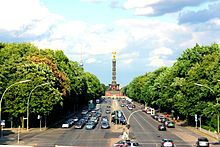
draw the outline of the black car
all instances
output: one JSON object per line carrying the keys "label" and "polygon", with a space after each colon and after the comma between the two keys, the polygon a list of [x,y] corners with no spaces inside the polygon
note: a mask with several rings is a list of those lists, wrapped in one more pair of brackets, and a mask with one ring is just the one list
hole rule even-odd
{"label": "black car", "polygon": [[174,147],[175,146],[173,140],[171,139],[162,139],[161,143],[161,147]]}
{"label": "black car", "polygon": [[119,118],[120,122],[120,124],[125,125],[127,124],[126,120],[124,116],[123,116]]}
{"label": "black car", "polygon": [[102,123],[101,121],[101,127],[102,129],[106,129],[110,128],[110,126],[108,122],[107,121],[103,121]]}
{"label": "black car", "polygon": [[76,129],[82,129],[83,128],[85,124],[85,120],[83,119],[81,119],[77,122],[76,123],[74,127]]}
{"label": "black car", "polygon": [[158,124],[158,130],[161,131],[166,131],[166,126],[164,124],[160,124],[159,126]]}
{"label": "black car", "polygon": [[112,113],[111,112],[111,110],[107,109],[106,109],[105,113],[108,114]]}
{"label": "black car", "polygon": [[196,143],[196,147],[209,147],[209,140],[205,137],[202,137],[198,138],[198,139]]}
{"label": "black car", "polygon": [[153,115],[151,115],[152,118],[156,120],[158,119],[159,115],[157,114]]}

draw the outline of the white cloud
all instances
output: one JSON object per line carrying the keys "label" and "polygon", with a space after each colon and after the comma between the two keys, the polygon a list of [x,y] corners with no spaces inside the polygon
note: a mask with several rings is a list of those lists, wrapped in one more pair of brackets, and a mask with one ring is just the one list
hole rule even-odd
{"label": "white cloud", "polygon": [[134,52],[130,53],[126,53],[120,54],[119,52],[118,59],[119,61],[124,64],[131,64],[134,60],[138,58],[139,54],[138,52]]}
{"label": "white cloud", "polygon": [[83,2],[96,3],[108,2],[106,1],[108,0],[80,0]]}
{"label": "white cloud", "polygon": [[175,61],[173,60],[165,59],[159,56],[156,55],[149,58],[149,63],[146,64],[146,66],[156,67],[157,68],[163,66],[168,66],[172,65]]}
{"label": "white cloud", "polygon": [[0,14],[1,21],[0,25],[0,29],[7,31],[18,31],[22,30],[26,31],[28,29],[27,33],[31,34],[40,35],[52,25],[56,19],[61,19],[61,17],[57,15],[50,13],[47,8],[40,3],[40,0],[21,0],[17,1],[11,0],[0,0],[1,5]]}
{"label": "white cloud", "polygon": [[211,19],[209,22],[209,23],[217,26],[220,27],[220,18],[213,18],[215,19]]}
{"label": "white cloud", "polygon": [[[177,13],[184,9],[185,8],[189,7],[193,7],[201,5],[201,4],[210,2],[219,1],[217,0],[128,0],[124,3],[123,7],[126,9],[131,9],[135,11],[135,15],[155,16],[160,16],[166,14],[173,13]],[[145,9],[146,7],[146,11]]]}
{"label": "white cloud", "polygon": [[161,47],[159,48],[158,48],[152,51],[152,54],[155,55],[172,55],[173,51],[169,48],[165,47]]}
{"label": "white cloud", "polygon": [[146,6],[154,4],[159,2],[161,0],[127,0],[124,4],[124,8],[128,9],[141,8],[145,7]]}
{"label": "white cloud", "polygon": [[166,65],[164,60],[162,59],[158,56],[154,56],[150,58],[149,59],[149,65],[154,67],[158,67],[165,66]]}
{"label": "white cloud", "polygon": [[96,62],[96,59],[94,58],[90,58],[85,61],[85,62],[89,64]]}
{"label": "white cloud", "polygon": [[149,15],[154,13],[154,9],[151,7],[148,7],[144,8],[137,8],[134,13],[136,15]]}
{"label": "white cloud", "polygon": [[[96,55],[103,55],[110,54],[115,49],[119,54],[119,58],[124,65],[132,64],[139,59],[144,62],[140,64],[146,64],[154,66],[157,65],[168,65],[172,62],[169,58],[179,52],[198,43],[219,42],[219,33],[211,29],[215,26],[217,30],[220,25],[219,19],[214,19],[205,24],[201,24],[200,30],[198,29],[198,25],[178,25],[175,21],[169,22],[164,22],[167,20],[145,19],[124,19],[118,20],[110,25],[105,23],[93,24],[93,25],[83,21],[77,20],[66,20],[62,17],[52,13],[38,0],[28,1],[30,0],[21,0],[18,2],[10,0],[6,1],[0,0],[1,4],[5,6],[0,9],[0,15],[1,21],[0,26],[0,30],[4,30],[12,32],[16,34],[17,31],[24,30],[18,33],[20,38],[31,35],[37,38],[32,37],[32,41],[41,48],[61,49],[68,53],[68,56],[75,60],[80,58],[80,54],[82,49],[84,59],[87,59],[86,63],[99,62],[93,57]],[[152,1],[140,0],[129,0],[125,3],[125,7],[129,9],[135,8],[136,12],[140,14],[153,13],[153,9],[146,7],[159,2],[159,0]],[[10,11],[5,15],[9,6],[14,11]],[[206,24],[206,31],[204,31],[204,27]],[[149,8],[149,10],[144,9]],[[36,37],[41,35],[41,37]]]}

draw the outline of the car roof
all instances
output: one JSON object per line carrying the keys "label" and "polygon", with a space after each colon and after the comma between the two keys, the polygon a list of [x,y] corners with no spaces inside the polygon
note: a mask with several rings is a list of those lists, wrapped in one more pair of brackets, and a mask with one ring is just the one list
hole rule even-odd
{"label": "car roof", "polygon": [[205,137],[199,137],[198,140],[201,141],[207,141],[209,140]]}
{"label": "car roof", "polygon": [[162,139],[162,141],[172,141],[173,143],[173,140],[171,139]]}

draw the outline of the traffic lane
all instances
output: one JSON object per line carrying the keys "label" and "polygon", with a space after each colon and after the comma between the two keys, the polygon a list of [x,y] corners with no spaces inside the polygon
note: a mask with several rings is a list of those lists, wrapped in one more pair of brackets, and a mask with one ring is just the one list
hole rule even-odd
{"label": "traffic lane", "polygon": [[[103,147],[108,146],[109,141],[108,138],[105,137],[106,135],[110,130],[108,129],[101,129],[101,122],[99,119],[99,121],[95,128],[91,130],[86,130],[85,127],[85,125],[83,129],[75,129],[73,128],[71,132],[67,132],[60,137],[60,138],[56,144],[63,145],[88,146],[94,147],[92,146]],[[106,107],[101,105],[102,110],[102,117],[103,115],[110,116],[105,114]]]}
{"label": "traffic lane", "polygon": [[[103,147],[108,146],[109,142],[108,138],[106,136],[110,131],[110,129],[101,129],[101,119],[99,119],[99,121],[95,128],[91,130],[86,130],[85,127],[85,125],[83,129],[75,129],[73,128],[71,132],[67,132],[60,137],[60,138],[56,144],[61,145],[71,145],[80,146],[99,147]],[[109,116],[110,115],[105,113],[106,107],[108,105],[102,104],[101,105],[101,110],[102,116]]]}
{"label": "traffic lane", "polygon": [[62,136],[61,137],[57,143],[56,141],[56,144],[61,145],[69,146],[73,145],[76,146],[80,146],[99,147],[107,147],[109,142],[108,143],[108,138],[105,138],[105,135],[108,130],[89,130],[81,129],[83,130],[76,130],[73,132],[72,133],[70,132],[67,133]]}
{"label": "traffic lane", "polygon": [[[159,144],[163,138],[170,138],[174,140],[175,144],[183,146],[189,146],[188,144],[168,130],[169,131],[159,131],[158,132],[157,127],[160,123],[154,120],[146,114],[142,112],[138,112],[132,116],[130,120],[131,127],[131,131],[135,136],[140,143],[147,145],[152,145],[152,143]],[[124,114],[125,114],[127,118],[134,110],[132,111],[126,109],[128,108],[123,108]],[[131,125],[134,124],[136,125]]]}
{"label": "traffic lane", "polygon": [[[146,117],[146,114],[142,113],[137,113],[137,118],[138,117],[140,121],[142,118],[143,122],[143,123],[147,123],[147,126],[150,126],[155,129],[152,131],[156,131],[155,134],[152,134],[155,136],[155,140],[156,138],[159,139],[159,144],[160,142],[163,138],[169,138],[173,139],[175,144],[178,146],[192,146],[186,142],[182,139],[180,138],[171,131],[175,131],[175,128],[167,128],[167,131],[158,131],[157,129],[158,124],[160,124],[159,122],[155,122],[158,123],[157,125],[153,127],[152,123],[148,122],[152,120],[154,120],[150,117]],[[149,130],[149,127],[148,128]]]}
{"label": "traffic lane", "polygon": [[[196,134],[193,132],[192,132],[189,130],[183,127],[177,126],[176,124],[175,128],[167,128],[167,131],[170,132],[176,136],[177,136],[183,140],[184,140],[185,143],[192,145],[194,145],[198,137],[202,137],[200,135]],[[148,118],[148,122],[155,125],[156,126],[157,126],[161,123],[156,120],[152,118],[150,114],[143,113],[143,115],[144,115]],[[180,143],[182,143],[181,141]]]}
{"label": "traffic lane", "polygon": [[[32,136],[23,140],[22,141],[23,144],[27,144],[41,146],[48,147],[58,145],[73,145],[88,146],[92,146],[103,147],[108,146],[109,142],[108,137],[106,137],[110,129],[102,130],[100,126],[100,120],[99,123],[94,130],[85,130],[85,126],[83,129],[74,129],[74,125],[70,128],[62,128],[50,129],[41,133],[42,134],[34,135]],[[103,115],[107,115],[105,113],[105,106],[103,106],[104,111],[102,113]]]}

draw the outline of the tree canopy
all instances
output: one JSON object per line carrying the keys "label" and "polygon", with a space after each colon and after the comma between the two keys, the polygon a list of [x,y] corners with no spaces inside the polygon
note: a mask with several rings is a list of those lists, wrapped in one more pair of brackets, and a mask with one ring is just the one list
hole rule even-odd
{"label": "tree canopy", "polygon": [[[41,114],[47,114],[51,113],[57,109],[68,111],[73,110],[73,106],[76,105],[86,104],[88,100],[100,97],[104,92],[103,86],[95,75],[84,71],[84,69],[77,62],[69,60],[62,50],[40,49],[29,43],[0,43],[0,96],[2,97],[4,91],[11,85],[18,82],[16,85],[7,90],[2,100],[2,110],[3,116],[18,118],[26,115],[27,107],[27,102],[30,97],[30,113],[34,115]],[[29,82],[21,83],[19,81],[30,80]],[[31,90],[32,94],[30,95]]]}
{"label": "tree canopy", "polygon": [[217,104],[217,99],[220,98],[220,49],[218,44],[213,44],[210,46],[201,46],[197,44],[192,48],[185,50],[183,53],[171,67],[163,67],[156,70],[152,72],[149,72],[142,76],[133,79],[124,89],[126,95],[136,100],[144,100],[148,105],[166,112],[174,111],[176,116],[180,116],[181,118],[186,119],[191,123],[193,123],[195,114],[202,116],[205,121],[205,124],[211,127],[216,128],[216,123],[211,123],[219,112],[219,104]]}

